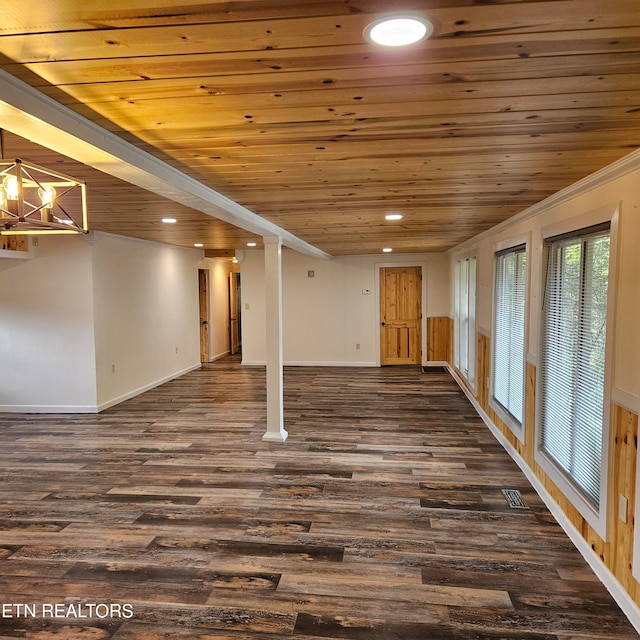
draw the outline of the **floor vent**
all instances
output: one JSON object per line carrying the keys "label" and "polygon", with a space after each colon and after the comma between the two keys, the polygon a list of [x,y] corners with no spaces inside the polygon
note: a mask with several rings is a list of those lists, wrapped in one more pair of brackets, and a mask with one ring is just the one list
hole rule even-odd
{"label": "floor vent", "polygon": [[521,495],[519,491],[515,489],[502,489],[502,492],[507,502],[511,508],[524,509],[528,509],[527,505],[525,504]]}

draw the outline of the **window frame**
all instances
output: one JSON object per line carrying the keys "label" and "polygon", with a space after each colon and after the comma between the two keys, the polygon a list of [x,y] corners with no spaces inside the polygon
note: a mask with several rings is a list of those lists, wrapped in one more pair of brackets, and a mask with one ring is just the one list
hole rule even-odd
{"label": "window frame", "polygon": [[[526,372],[528,356],[529,308],[530,293],[531,253],[531,234],[528,233],[494,244],[493,278],[492,283],[493,289],[492,306],[491,349],[488,388],[488,403],[491,408],[523,445],[525,443],[526,423]],[[498,258],[502,255],[517,251],[524,247],[525,258],[524,291],[523,348],[523,357],[521,365],[522,379],[522,421],[515,416],[495,398],[494,389],[495,358],[494,360],[496,336],[496,313],[497,295],[496,278],[497,274]]]}
{"label": "window frame", "polygon": [[[607,514],[609,498],[609,450],[611,407],[611,396],[613,384],[613,367],[616,297],[619,205],[615,204],[545,227],[541,231],[542,263],[540,272],[539,367],[536,384],[535,460],[558,488],[586,521],[605,542],[607,538]],[[609,223],[610,246],[606,320],[607,326],[605,346],[602,429],[599,504],[595,505],[573,481],[542,448],[542,387],[544,362],[542,356],[544,340],[544,301],[547,272],[548,242],[560,236],[584,236],[587,229]]]}
{"label": "window frame", "polygon": [[[477,328],[476,324],[477,304],[477,269],[478,263],[477,254],[475,252],[455,257],[454,274],[454,366],[459,375],[463,378],[474,393],[476,386],[476,334]],[[466,319],[466,352],[465,356],[466,368],[462,367],[461,356],[461,347],[462,333],[460,329],[460,316],[459,301],[462,293],[461,289],[462,285],[460,271],[461,265],[466,262],[468,267],[466,282],[466,308],[467,312]],[[473,274],[473,286],[471,287],[471,274]]]}

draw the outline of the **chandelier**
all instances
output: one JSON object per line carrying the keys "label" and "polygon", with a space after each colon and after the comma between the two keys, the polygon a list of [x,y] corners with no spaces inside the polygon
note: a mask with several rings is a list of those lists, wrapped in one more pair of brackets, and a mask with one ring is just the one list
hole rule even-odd
{"label": "chandelier", "polygon": [[0,235],[34,234],[63,234],[88,233],[86,198],[86,187],[85,183],[55,171],[17,159],[13,161],[0,160]]}

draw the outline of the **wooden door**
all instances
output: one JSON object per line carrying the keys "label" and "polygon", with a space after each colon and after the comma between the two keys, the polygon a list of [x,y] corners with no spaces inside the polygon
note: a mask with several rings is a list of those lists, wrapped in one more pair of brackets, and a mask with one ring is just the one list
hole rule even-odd
{"label": "wooden door", "polygon": [[408,266],[406,267],[388,267],[380,269],[380,314],[381,324],[380,329],[381,365],[421,364],[421,331],[422,285],[421,266]]}
{"label": "wooden door", "polygon": [[236,354],[239,350],[239,302],[238,287],[239,283],[238,276],[240,275],[230,271],[229,278],[229,296],[230,338],[230,354]]}
{"label": "wooden door", "polygon": [[200,362],[209,362],[210,357],[209,340],[209,281],[208,277],[209,273],[207,270],[199,269],[199,296],[200,340]]}

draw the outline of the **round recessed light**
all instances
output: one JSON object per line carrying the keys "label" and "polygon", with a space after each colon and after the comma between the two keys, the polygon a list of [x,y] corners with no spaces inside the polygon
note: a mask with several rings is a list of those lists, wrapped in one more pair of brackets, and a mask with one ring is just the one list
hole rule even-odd
{"label": "round recessed light", "polygon": [[397,220],[401,220],[403,217],[403,215],[399,213],[391,213],[386,215],[385,214],[385,219],[391,221]]}
{"label": "round recessed light", "polygon": [[257,245],[257,243],[255,242],[248,242],[247,245],[249,247],[256,247]]}
{"label": "round recessed light", "polygon": [[389,253],[393,251],[393,249],[389,247],[386,247],[381,250],[385,253]]}
{"label": "round recessed light", "polygon": [[203,243],[194,243],[194,247],[198,248],[202,248],[204,246]]}
{"label": "round recessed light", "polygon": [[399,47],[413,44],[429,37],[433,32],[434,28],[432,23],[425,16],[409,14],[397,14],[383,17],[376,20],[367,26],[364,32],[365,38],[370,42],[389,47]]}
{"label": "round recessed light", "polygon": [[162,222],[168,224],[172,224],[177,222],[178,221],[174,218],[162,218]]}

